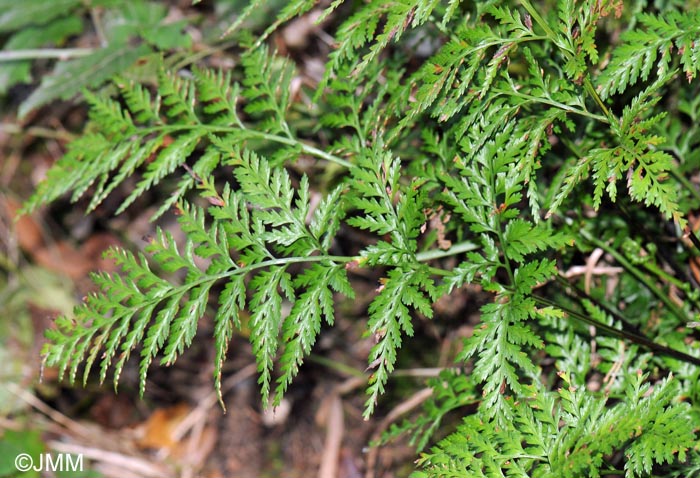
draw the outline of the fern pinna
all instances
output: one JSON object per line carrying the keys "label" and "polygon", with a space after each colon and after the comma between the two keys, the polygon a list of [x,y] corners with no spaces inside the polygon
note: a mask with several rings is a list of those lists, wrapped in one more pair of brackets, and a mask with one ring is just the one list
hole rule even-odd
{"label": "fern pinna", "polygon": [[[367,333],[376,340],[368,356],[369,382],[365,416],[372,414],[396,364],[402,343],[414,334],[415,317],[431,319],[435,301],[468,285],[481,287],[490,297],[456,359],[468,374],[443,372],[422,416],[392,429],[391,436],[410,431],[422,450],[447,413],[476,405],[459,428],[421,457],[416,477],[513,476],[651,476],[656,468],[700,460],[695,437],[698,414],[698,349],[687,346],[692,329],[683,326],[698,310],[698,292],[660,267],[655,254],[636,262],[618,251],[627,235],[641,252],[644,228],[632,228],[617,212],[636,204],[644,222],[666,223],[679,237],[689,208],[700,206],[700,195],[688,191],[697,126],[661,107],[672,97],[687,117],[700,118],[700,103],[673,95],[698,91],[697,11],[680,13],[673,2],[659,2],[658,11],[636,15],[618,1],[561,0],[538,5],[522,0],[467,5],[460,2],[372,2],[347,6],[335,1],[321,17],[332,17],[340,7],[352,11],[337,29],[335,46],[314,97],[293,93],[294,66],[258,45],[245,53],[234,72],[160,70],[155,89],[125,77],[113,79],[118,93],[112,97],[86,92],[92,125],[69,148],[27,204],[27,211],[72,190],[74,200],[89,192],[91,210],[127,178],[138,173],[141,178],[117,213],[172,174],[179,178],[175,191],[161,204],[156,217],[174,208],[188,241],[182,245],[160,230],[142,255],[116,249],[109,252],[122,272],[93,275],[100,290],[50,331],[44,359],[73,378],[84,363],[84,380],[98,361],[102,381],[113,366],[115,386],[128,355],[139,347],[142,392],[150,363],[172,364],[191,342],[208,305],[215,304],[216,384],[220,387],[222,364],[242,310],[247,310],[263,397],[280,399],[314,345],[323,324],[334,324],[336,295],[354,296],[351,271],[359,266],[382,271],[368,310]],[[617,300],[635,315],[612,302],[604,281],[571,285],[561,273],[596,248],[623,267],[620,290],[631,293]],[[335,241],[343,228],[356,228],[376,238],[356,255],[342,255]],[[314,2],[296,1],[284,8],[258,44],[279,24],[314,7]],[[297,180],[287,170],[300,158],[312,159],[323,180],[303,173]],[[420,40],[429,46],[427,56],[417,67],[400,54]],[[669,281],[688,300],[678,305],[664,288]],[[245,10],[232,32],[264,1],[259,0]],[[597,391],[588,380],[605,375],[605,389]],[[600,41],[622,30],[619,45]],[[181,283],[160,276],[183,270]]]}

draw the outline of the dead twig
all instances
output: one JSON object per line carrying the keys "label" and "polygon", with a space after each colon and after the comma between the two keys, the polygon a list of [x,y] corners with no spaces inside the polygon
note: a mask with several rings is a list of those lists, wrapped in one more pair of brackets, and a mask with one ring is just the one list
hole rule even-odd
{"label": "dead twig", "polygon": [[97,462],[113,465],[124,471],[130,471],[136,473],[145,478],[164,478],[173,476],[172,472],[163,466],[156,466],[143,459],[123,454],[85,446],[77,444],[73,444],[57,441],[49,441],[48,446],[52,449],[58,452],[67,453],[78,455]]}
{"label": "dead twig", "polygon": [[326,434],[323,452],[321,458],[321,464],[319,469],[318,478],[338,478],[338,467],[342,440],[344,433],[344,418],[341,397],[336,393],[332,393],[326,399],[327,401],[325,405],[326,409],[325,417],[326,427]]}
{"label": "dead twig", "polygon": [[[379,440],[383,432],[394,422],[403,415],[409,412],[420,405],[432,395],[433,389],[429,387],[420,390],[394,408],[379,424],[372,436],[371,442],[375,442]],[[367,457],[367,466],[365,478],[375,478],[379,449],[378,445],[369,449]]]}

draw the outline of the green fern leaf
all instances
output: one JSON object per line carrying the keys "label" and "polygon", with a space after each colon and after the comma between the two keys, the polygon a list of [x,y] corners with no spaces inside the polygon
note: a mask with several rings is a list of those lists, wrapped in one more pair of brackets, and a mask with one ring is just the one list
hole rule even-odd
{"label": "green fern leaf", "polygon": [[280,287],[284,292],[287,299],[294,302],[295,298],[291,284],[291,278],[284,268],[277,268],[267,271],[262,271],[251,280],[249,287],[255,291],[250,304],[253,312],[250,318],[250,322],[253,350],[255,354],[260,374],[259,381],[264,404],[269,400],[271,376],[275,357],[278,347],[278,337],[282,324],[282,297],[279,292]]}
{"label": "green fern leaf", "polygon": [[293,66],[289,61],[276,58],[268,54],[266,48],[262,47],[243,56],[242,62],[245,72],[242,94],[248,101],[244,108],[246,112],[256,118],[261,118],[260,128],[264,131],[284,134],[293,137],[285,118],[290,102],[290,84],[295,73]]}
{"label": "green fern leaf", "polygon": [[117,77],[114,82],[119,88],[121,92],[128,109],[136,120],[143,125],[161,124],[160,113],[160,101],[154,102],[147,88],[139,84],[132,81],[128,81]]}
{"label": "green fern leaf", "polygon": [[316,263],[294,279],[295,288],[305,290],[296,300],[282,327],[284,348],[280,361],[282,375],[277,379],[276,396],[277,405],[292,380],[296,376],[305,356],[309,354],[324,321],[329,325],[333,325],[334,319],[334,311],[333,292],[342,292],[352,298],[351,286],[347,281],[344,265],[337,265]]}
{"label": "green fern leaf", "polygon": [[623,43],[614,50],[612,59],[598,79],[598,89],[602,98],[605,99],[616,93],[620,93],[640,79],[646,82],[654,66],[659,77],[665,76],[670,70],[674,45],[686,76],[690,80],[695,76],[700,66],[700,57],[697,53],[696,39],[700,33],[700,10],[691,10],[682,12],[670,11],[664,17],[645,13],[639,15],[639,22],[643,28],[628,31],[623,34],[621,39]]}
{"label": "green fern leaf", "polygon": [[194,83],[178,76],[177,74],[161,69],[158,74],[159,90],[164,110],[168,117],[173,120],[180,120],[185,124],[195,124],[200,122],[198,117],[194,109],[196,100],[195,95],[195,87]]}
{"label": "green fern leaf", "polygon": [[224,74],[222,70],[217,72],[207,69],[195,69],[194,72],[198,93],[198,98],[201,103],[205,105],[203,109],[204,113],[212,116],[211,124],[218,125],[242,125],[237,113],[237,104],[239,93],[239,88],[237,83],[232,83],[230,72]]}
{"label": "green fern leaf", "polygon": [[371,350],[368,360],[373,371],[367,391],[369,396],[365,404],[364,416],[368,418],[374,411],[378,396],[384,392],[384,387],[390,374],[394,369],[398,350],[402,343],[402,335],[413,336],[413,330],[409,307],[414,308],[428,318],[432,317],[431,301],[435,299],[435,288],[425,269],[407,270],[396,268],[390,271],[387,278],[383,279],[380,291],[370,305],[369,309],[370,319],[368,325],[368,331],[377,342]]}

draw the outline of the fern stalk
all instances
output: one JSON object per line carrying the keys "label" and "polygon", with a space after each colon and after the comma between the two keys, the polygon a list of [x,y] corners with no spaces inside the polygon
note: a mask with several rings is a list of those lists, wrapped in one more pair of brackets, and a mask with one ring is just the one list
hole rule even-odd
{"label": "fern stalk", "polygon": [[645,287],[657,297],[680,322],[688,322],[687,316],[684,311],[679,308],[664,292],[659,289],[649,277],[644,274],[636,267],[632,264],[621,254],[616,250],[610,247],[604,242],[592,236],[586,231],[582,229],[580,232],[581,236],[595,246],[600,248],[610,255],[638,280],[645,285]]}

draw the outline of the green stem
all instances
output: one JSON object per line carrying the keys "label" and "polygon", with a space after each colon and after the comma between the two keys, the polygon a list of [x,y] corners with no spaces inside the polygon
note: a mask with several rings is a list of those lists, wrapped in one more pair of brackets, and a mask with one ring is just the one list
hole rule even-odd
{"label": "green stem", "polygon": [[252,139],[256,138],[293,146],[299,145],[304,153],[338,164],[347,168],[351,168],[353,163],[326,152],[318,148],[304,143],[299,140],[284,136],[247,129],[242,129],[238,127],[199,124],[197,125],[167,125],[144,128],[142,136],[147,136],[151,134],[156,134],[160,132],[171,132],[180,130],[203,129],[215,133],[228,133],[243,132],[247,137]]}
{"label": "green stem", "polygon": [[76,136],[64,130],[56,130],[49,128],[36,126],[25,128],[19,125],[11,123],[0,123],[0,132],[11,134],[20,134],[33,136],[41,138],[53,139],[65,141],[71,141],[75,139]]}
{"label": "green stem", "polygon": [[131,306],[129,309],[133,311],[132,315],[137,313],[139,309],[142,309],[150,304],[156,305],[164,302],[171,297],[180,295],[181,296],[189,290],[204,284],[217,282],[235,275],[245,275],[255,270],[273,266],[284,266],[290,264],[329,261],[347,263],[357,259],[356,257],[344,256],[338,256],[320,255],[318,256],[275,258],[246,266],[233,268],[217,274],[209,275],[204,275],[198,279],[176,287],[173,287],[166,292],[150,300],[145,304]]}
{"label": "green stem", "polygon": [[686,314],[661,290],[654,284],[652,280],[644,274],[621,254],[609,246],[604,242],[594,237],[586,231],[582,229],[580,233],[582,237],[592,244],[608,253],[631,274],[644,285],[682,322],[688,322]]}
{"label": "green stem", "polygon": [[[358,258],[350,256],[340,256],[320,255],[318,256],[296,257],[277,258],[264,261],[235,269],[235,272],[245,274],[254,270],[271,266],[287,265],[295,263],[316,262],[328,261],[344,263],[348,263]],[[222,279],[231,275],[231,270],[211,277],[217,277],[217,280]]]}
{"label": "green stem", "polygon": [[694,185],[682,174],[678,170],[675,166],[670,168],[669,168],[668,172],[679,182],[682,184],[685,189],[689,191],[694,198],[698,201],[700,201],[700,193]]}
{"label": "green stem", "polygon": [[511,91],[502,91],[503,94],[518,97],[533,102],[545,104],[565,111],[583,116],[600,121],[604,123],[609,123],[609,119],[605,116],[592,113],[586,110],[581,110],[565,104],[551,100],[526,94],[515,90]]}
{"label": "green stem", "polygon": [[451,274],[451,272],[447,270],[435,267],[430,267],[428,268],[431,274],[441,276],[446,276]]}
{"label": "green stem", "polygon": [[328,358],[317,354],[312,353],[308,355],[308,360],[333,370],[340,372],[341,374],[353,377],[364,377],[367,375],[360,370],[354,368],[341,362],[334,360]]}
{"label": "green stem", "polygon": [[511,285],[515,284],[515,280],[513,271],[511,267],[510,262],[506,250],[506,245],[501,228],[500,224],[499,224],[496,231],[497,233],[498,239],[503,255],[503,262]]}
{"label": "green stem", "polygon": [[77,48],[55,49],[47,48],[45,49],[28,49],[16,50],[0,51],[0,63],[5,62],[41,59],[51,59],[66,60],[71,58],[87,56],[97,51],[92,48]]}
{"label": "green stem", "polygon": [[660,353],[700,367],[700,358],[692,356],[683,352],[659,344],[641,335],[616,328],[598,321],[576,311],[567,308],[555,302],[540,296],[532,295],[532,298],[537,302],[542,305],[558,308],[563,311],[568,315],[580,321],[593,326],[607,334],[624,340],[628,340],[644,347],[652,351]]}
{"label": "green stem", "polygon": [[[326,152],[315,147],[301,142],[301,141],[284,136],[261,132],[253,130],[245,129],[246,134],[252,137],[256,136],[259,138],[291,146],[300,145],[303,152],[343,166],[347,168],[352,168],[353,164],[343,159]],[[214,126],[210,126],[208,127],[214,130],[219,130],[223,132],[228,132],[239,131],[239,128],[233,128]]]}
{"label": "green stem", "polygon": [[607,118],[607,122],[611,124],[617,124],[618,122],[617,118],[613,115],[603,102],[595,89],[589,77],[585,75],[584,80],[584,88],[588,93],[594,100],[598,106]]}
{"label": "green stem", "polygon": [[520,2],[527,12],[544,31],[549,39],[556,43],[557,36],[554,31],[550,28],[549,24],[544,20],[536,9],[532,6],[528,0],[522,0]]}
{"label": "green stem", "polygon": [[654,263],[643,263],[644,267],[649,273],[657,275],[661,279],[673,284],[681,290],[685,290],[687,286],[686,282],[681,281],[675,277],[672,276],[665,271],[660,268]]}
{"label": "green stem", "polygon": [[416,260],[422,262],[457,255],[466,252],[474,251],[481,247],[469,241],[465,241],[454,245],[447,250],[437,249],[433,249],[415,254]]}

